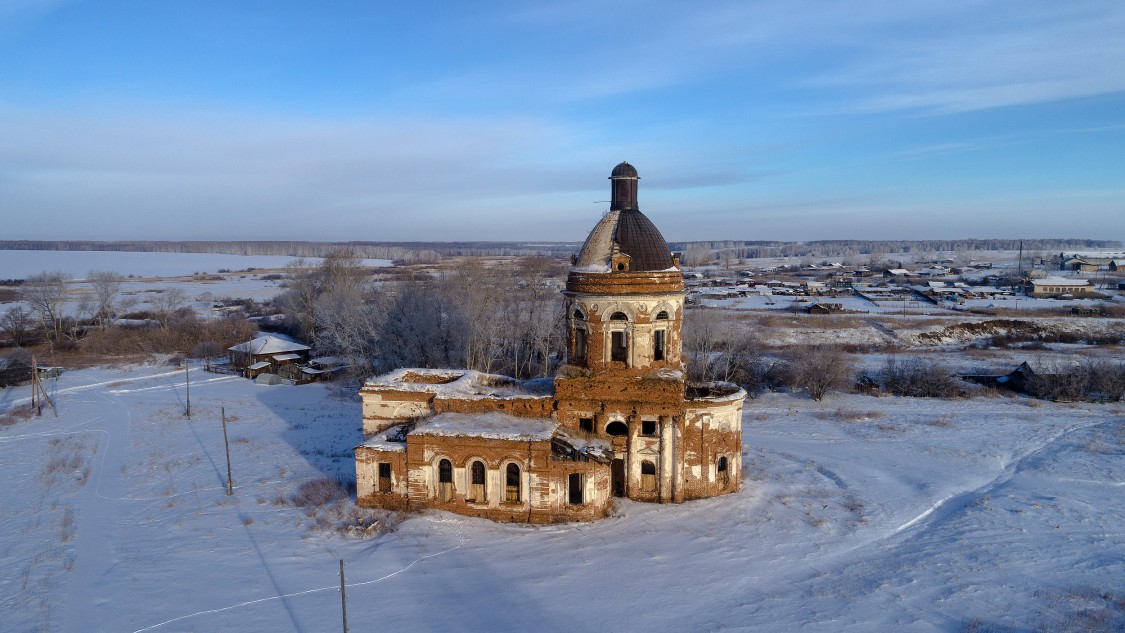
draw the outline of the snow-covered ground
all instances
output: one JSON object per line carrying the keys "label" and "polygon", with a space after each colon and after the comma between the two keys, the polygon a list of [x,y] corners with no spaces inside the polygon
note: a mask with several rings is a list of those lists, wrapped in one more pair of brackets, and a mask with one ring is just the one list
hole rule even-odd
{"label": "snow-covered ground", "polygon": [[[351,473],[350,448],[360,441],[360,405],[349,395],[323,385],[269,386],[192,371],[192,419],[184,418],[183,370],[153,365],[71,371],[49,386],[61,412],[0,427],[0,630],[7,631],[339,631],[338,559],[346,560],[349,622],[353,631],[708,631],[719,630],[898,631],[1062,630],[1076,622],[1091,630],[1121,630],[1125,621],[1125,412],[1121,405],[1055,404],[1013,397],[946,401],[839,395],[820,403],[789,395],[769,395],[746,404],[743,491],[725,497],[670,506],[619,502],[614,515],[597,523],[534,527],[498,524],[436,512],[408,518],[393,531],[373,538],[348,537],[331,528],[325,511],[286,503],[304,482]],[[220,405],[228,415],[236,493],[227,498]],[[0,392],[0,410],[26,406],[27,388]]]}

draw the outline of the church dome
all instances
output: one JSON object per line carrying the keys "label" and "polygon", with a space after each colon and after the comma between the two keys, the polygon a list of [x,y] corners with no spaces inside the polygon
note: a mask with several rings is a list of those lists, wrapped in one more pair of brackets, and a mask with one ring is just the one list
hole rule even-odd
{"label": "church dome", "polygon": [[629,189],[614,188],[611,209],[592,230],[586,240],[576,262],[576,268],[590,272],[610,272],[614,253],[629,255],[628,271],[633,272],[656,271],[667,270],[675,266],[667,243],[657,228],[636,206],[636,169],[626,161],[614,167],[611,178],[632,178]]}
{"label": "church dome", "polygon": [[623,161],[614,168],[611,174],[610,178],[626,177],[635,178],[639,178],[637,171],[631,164]]}

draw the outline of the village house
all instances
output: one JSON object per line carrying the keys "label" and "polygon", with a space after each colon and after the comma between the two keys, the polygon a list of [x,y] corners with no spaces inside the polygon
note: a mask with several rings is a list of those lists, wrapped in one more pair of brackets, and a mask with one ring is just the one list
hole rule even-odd
{"label": "village house", "polygon": [[634,167],[622,162],[611,171],[611,209],[594,227],[572,264],[563,293],[567,336],[565,360],[553,380],[524,381],[466,370],[402,369],[367,382],[362,388],[364,442],[355,449],[358,504],[363,506],[414,510],[431,507],[494,520],[539,523],[594,520],[607,514],[615,497],[668,504],[738,491],[742,472],[741,416],[746,392],[730,383],[687,384],[683,373],[682,326],[685,295],[680,265],[661,234],[637,206],[638,176]]}
{"label": "village house", "polygon": [[1056,277],[1046,277],[1032,280],[1029,296],[1039,298],[1059,298],[1068,296],[1075,298],[1094,297],[1099,296],[1091,282],[1085,279],[1062,278]]}
{"label": "village house", "polygon": [[300,375],[300,366],[307,363],[311,347],[272,335],[266,335],[228,348],[229,365],[232,370],[240,372],[249,378],[255,378],[261,374],[273,374],[284,378],[296,380]]}

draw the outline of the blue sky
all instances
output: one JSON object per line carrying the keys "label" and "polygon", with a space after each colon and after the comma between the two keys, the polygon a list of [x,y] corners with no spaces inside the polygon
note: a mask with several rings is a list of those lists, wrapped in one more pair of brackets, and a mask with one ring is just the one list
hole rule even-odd
{"label": "blue sky", "polygon": [[630,160],[641,174],[640,203],[669,239],[933,239],[975,237],[1081,237],[1125,239],[1125,8],[1121,1],[871,1],[601,2],[270,2],[0,0],[0,239],[582,240],[608,204],[608,173],[619,160]]}

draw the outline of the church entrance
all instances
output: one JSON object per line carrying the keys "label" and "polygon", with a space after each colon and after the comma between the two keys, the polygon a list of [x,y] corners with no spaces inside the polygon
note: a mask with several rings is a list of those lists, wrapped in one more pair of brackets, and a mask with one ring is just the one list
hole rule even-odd
{"label": "church entrance", "polygon": [[611,473],[611,484],[613,495],[617,497],[625,497],[626,493],[626,488],[625,459],[613,459]]}

